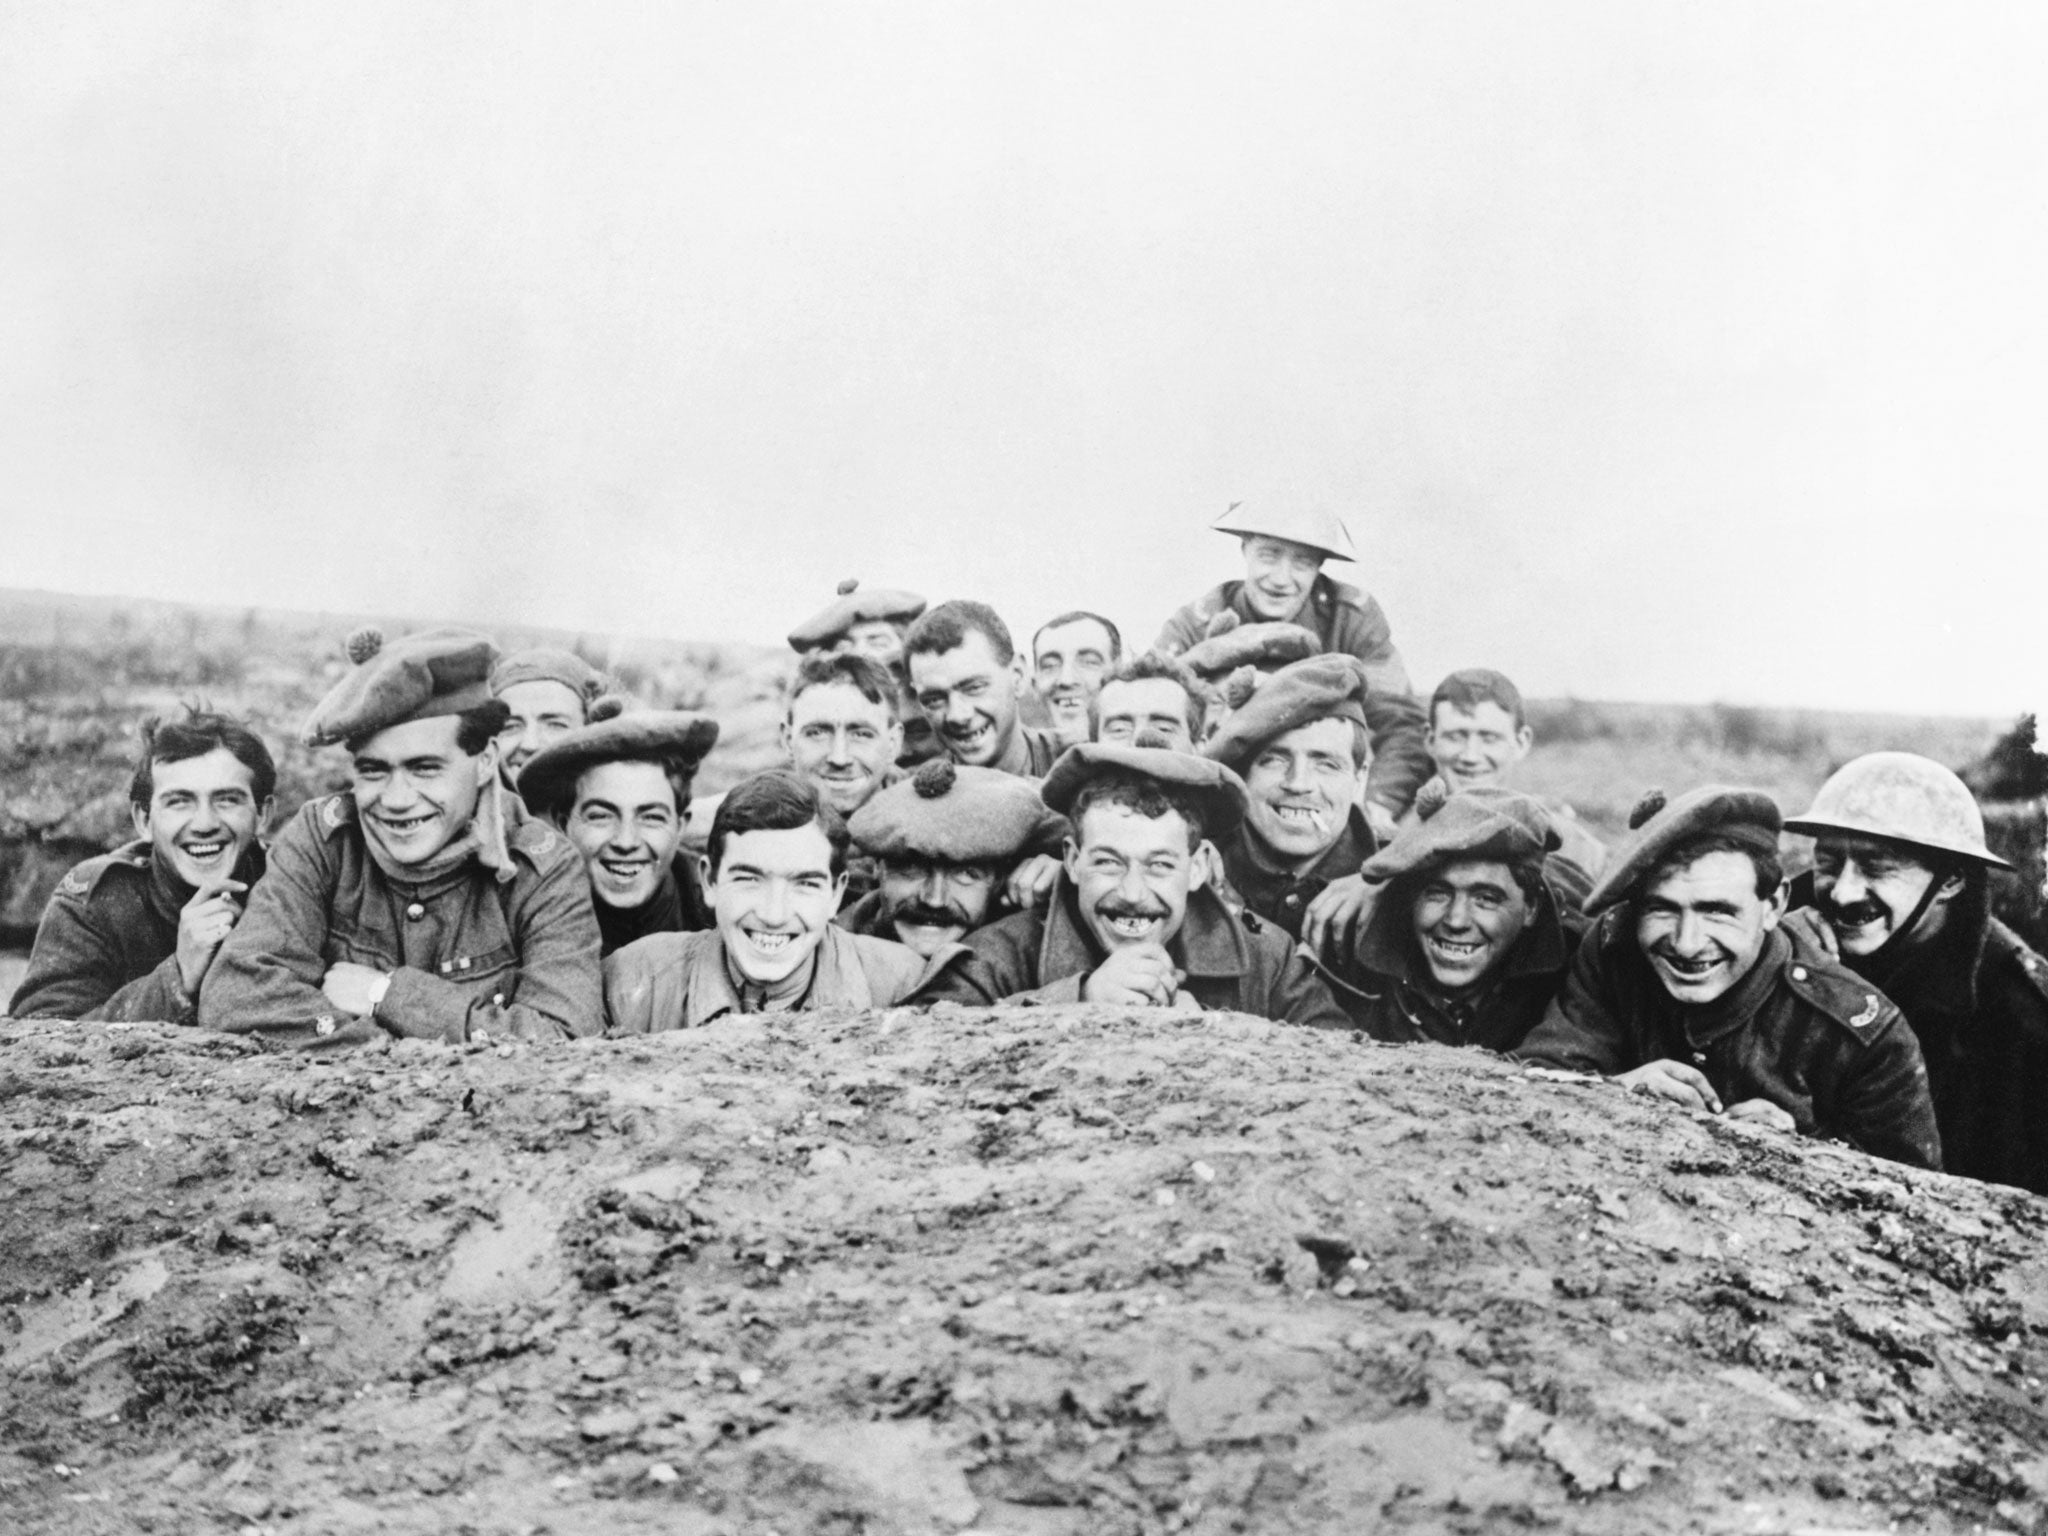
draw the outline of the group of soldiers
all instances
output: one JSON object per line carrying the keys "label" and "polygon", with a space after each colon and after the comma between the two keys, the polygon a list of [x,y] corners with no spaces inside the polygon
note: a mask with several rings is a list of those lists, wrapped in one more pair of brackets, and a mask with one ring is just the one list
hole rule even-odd
{"label": "group of soldiers", "polygon": [[[1324,570],[1356,556],[1341,520],[1312,505],[1235,506],[1213,526],[1237,539],[1245,570],[1174,613],[1151,649],[1132,654],[1109,618],[1076,610],[1040,626],[1026,656],[987,605],[848,585],[795,632],[779,765],[705,798],[694,782],[720,727],[704,714],[634,706],[572,652],[497,650],[467,630],[351,636],[349,669],[307,719],[304,740],[345,749],[351,787],[310,802],[265,846],[276,769],[262,741],[234,718],[198,711],[149,729],[130,789],[137,840],[70,872],[45,913],[13,1016],[178,1021],[326,1051],[378,1036],[540,1040],[691,1028],[731,1013],[952,1002],[1232,1009],[1384,1043],[1429,1041],[1510,1054],[1538,1068],[1605,1076],[1693,1111],[1841,1141],[1898,1161],[2048,1192],[2048,967],[1990,913],[1991,853],[1977,806],[1956,775],[1924,757],[1885,751],[1847,763],[1793,819],[1765,793],[1720,785],[1644,798],[1611,851],[1565,808],[1513,787],[1534,740],[1515,684],[1491,669],[1459,670],[1418,701],[1377,601]],[[1815,839],[1812,870],[1788,881],[1780,844],[1787,831]]]}

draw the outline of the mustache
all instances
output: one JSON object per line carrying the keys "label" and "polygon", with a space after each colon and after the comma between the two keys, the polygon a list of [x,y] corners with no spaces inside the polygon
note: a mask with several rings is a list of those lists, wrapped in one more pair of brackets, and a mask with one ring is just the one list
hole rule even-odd
{"label": "mustache", "polygon": [[1824,898],[1819,902],[1824,918],[1844,926],[1855,926],[1879,920],[1887,915],[1887,909],[1873,899],[1846,905]]}
{"label": "mustache", "polygon": [[1163,920],[1170,915],[1165,905],[1157,901],[1130,901],[1118,896],[1110,896],[1096,903],[1095,911],[1106,918],[1129,918],[1147,920]]}
{"label": "mustache", "polygon": [[968,928],[973,925],[965,910],[951,903],[931,904],[920,900],[905,903],[894,908],[889,915],[891,920],[913,926],[955,927]]}

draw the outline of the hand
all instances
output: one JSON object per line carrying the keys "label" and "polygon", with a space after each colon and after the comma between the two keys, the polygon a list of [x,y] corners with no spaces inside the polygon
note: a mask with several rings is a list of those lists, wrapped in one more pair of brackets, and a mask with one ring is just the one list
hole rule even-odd
{"label": "hand", "polygon": [[1022,911],[1044,904],[1050,896],[1061,869],[1060,861],[1051,855],[1037,854],[1025,858],[1013,870],[1004,888],[1004,898],[1010,907]]}
{"label": "hand", "polygon": [[1811,908],[1801,908],[1785,912],[1781,924],[1788,933],[1807,938],[1832,958],[1840,959],[1839,941],[1833,928],[1818,910]]}
{"label": "hand", "polygon": [[1163,1006],[1171,1003],[1185,973],[1176,968],[1164,947],[1156,944],[1142,944],[1113,950],[1107,959],[1084,979],[1081,994],[1084,1001]]}
{"label": "hand", "polygon": [[1723,1107],[1718,1095],[1703,1074],[1691,1066],[1669,1059],[1659,1059],[1619,1076],[1616,1080],[1633,1091],[1645,1092],[1686,1106],[1720,1113]]}
{"label": "hand", "polygon": [[1376,801],[1368,799],[1363,802],[1362,808],[1368,824],[1374,832],[1381,846],[1391,842],[1398,832],[1398,818],[1390,809]]}
{"label": "hand", "polygon": [[371,967],[348,962],[339,962],[329,968],[323,980],[322,991],[330,1002],[342,1012],[353,1015],[371,1015],[389,974]]}
{"label": "hand", "polygon": [[196,997],[205,974],[218,947],[236,923],[241,911],[234,895],[247,890],[246,883],[224,878],[200,887],[180,911],[175,952],[182,988],[187,997]]}
{"label": "hand", "polygon": [[1313,954],[1335,959],[1348,955],[1372,914],[1382,887],[1368,884],[1357,874],[1334,880],[1309,904],[1303,919],[1302,940]]}
{"label": "hand", "polygon": [[1793,1116],[1781,1106],[1765,1098],[1753,1098],[1728,1107],[1725,1112],[1727,1119],[1753,1122],[1786,1134],[1796,1134],[1797,1126]]}

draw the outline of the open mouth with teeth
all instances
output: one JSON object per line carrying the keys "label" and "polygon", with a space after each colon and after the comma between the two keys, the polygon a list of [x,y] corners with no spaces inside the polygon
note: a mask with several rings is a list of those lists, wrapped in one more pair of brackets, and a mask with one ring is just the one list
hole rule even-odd
{"label": "open mouth with teeth", "polygon": [[1700,983],[1710,979],[1724,967],[1725,959],[1720,953],[1710,953],[1704,956],[1691,958],[1679,956],[1667,950],[1657,951],[1658,963],[1673,977],[1683,983]]}
{"label": "open mouth with teeth", "polygon": [[742,927],[740,931],[752,948],[764,957],[775,958],[784,954],[797,937],[795,933],[764,930]]}
{"label": "open mouth with teeth", "polygon": [[395,838],[407,838],[425,828],[437,819],[436,814],[430,811],[407,817],[396,817],[381,815],[376,818],[379,827],[388,835]]}
{"label": "open mouth with teeth", "polygon": [[945,729],[945,735],[948,741],[965,751],[971,752],[982,748],[992,743],[994,732],[994,722],[983,720],[972,725],[962,726],[949,724]]}
{"label": "open mouth with teeth", "polygon": [[1432,954],[1454,965],[1464,965],[1486,953],[1487,946],[1481,943],[1458,941],[1432,935],[1427,940],[1428,948]]}
{"label": "open mouth with teeth", "polygon": [[232,845],[227,839],[199,842],[187,842],[180,845],[184,854],[195,862],[206,863],[217,859],[229,850]]}

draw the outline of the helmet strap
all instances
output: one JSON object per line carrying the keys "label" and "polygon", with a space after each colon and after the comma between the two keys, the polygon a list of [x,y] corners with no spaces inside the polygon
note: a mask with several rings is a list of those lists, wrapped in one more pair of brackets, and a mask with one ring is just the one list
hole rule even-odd
{"label": "helmet strap", "polygon": [[1917,930],[1948,879],[1949,870],[1937,867],[1934,877],[1904,923],[1898,926],[1884,943],[1867,958],[1865,975],[1882,988],[1886,979],[1895,976],[1903,969]]}

